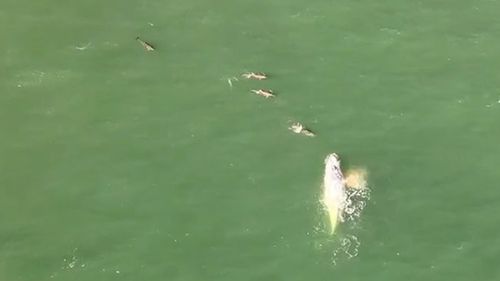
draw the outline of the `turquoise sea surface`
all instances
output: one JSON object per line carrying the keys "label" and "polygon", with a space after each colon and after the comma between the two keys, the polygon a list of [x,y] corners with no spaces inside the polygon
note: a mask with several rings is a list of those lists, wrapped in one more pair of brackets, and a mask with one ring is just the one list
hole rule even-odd
{"label": "turquoise sea surface", "polygon": [[[96,1],[4,0],[0,6],[0,130],[0,281],[87,280],[173,281],[338,280],[346,281],[429,280],[443,281],[500,280],[499,192],[500,171],[500,0],[417,1],[271,0],[261,2],[248,0]],[[363,208],[331,236],[320,198],[325,156],[334,151],[341,156],[344,169],[363,168],[368,171],[369,194],[362,199]],[[301,122],[318,134],[313,138],[297,135],[286,129],[294,121]],[[242,80],[241,73],[257,70],[269,74],[267,81]],[[261,88],[274,90],[278,97],[268,100],[249,92]],[[134,40],[138,36],[157,47],[148,53]]]}

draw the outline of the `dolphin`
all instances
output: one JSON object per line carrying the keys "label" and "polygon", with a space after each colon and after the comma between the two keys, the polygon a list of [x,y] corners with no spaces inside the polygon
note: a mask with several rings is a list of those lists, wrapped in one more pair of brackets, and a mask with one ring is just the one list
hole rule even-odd
{"label": "dolphin", "polygon": [[250,72],[242,74],[242,77],[248,79],[260,80],[264,80],[268,78],[266,74],[261,72]]}
{"label": "dolphin", "polygon": [[261,89],[257,90],[252,90],[250,91],[258,95],[265,97],[266,99],[269,98],[273,98],[277,96],[272,92],[274,91],[264,89]]}
{"label": "dolphin", "polygon": [[140,37],[136,37],[136,39],[143,47],[146,51],[154,51],[155,49],[151,44],[147,42],[142,40]]}
{"label": "dolphin", "polygon": [[307,128],[304,127],[304,125],[298,122],[294,123],[288,128],[293,132],[298,134],[302,134],[306,136],[312,137],[316,136],[316,134]]}
{"label": "dolphin", "polygon": [[339,221],[343,223],[343,212],[346,205],[347,195],[345,188],[345,180],[340,167],[340,157],[335,153],[330,153],[325,159],[325,166],[323,188],[323,203],[325,206],[330,220],[331,234],[333,234]]}

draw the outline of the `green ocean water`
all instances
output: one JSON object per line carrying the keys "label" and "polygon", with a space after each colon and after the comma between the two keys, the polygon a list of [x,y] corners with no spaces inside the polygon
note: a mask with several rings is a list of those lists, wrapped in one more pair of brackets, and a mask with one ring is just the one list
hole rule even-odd
{"label": "green ocean water", "polygon": [[[226,1],[46,1],[4,1],[0,5],[0,130],[0,281],[49,280],[344,280],[500,280],[499,170],[500,104],[500,2],[491,0],[423,1]],[[341,225],[332,237],[320,201],[324,156],[334,151],[342,157],[344,168],[363,167],[368,170],[371,195],[358,219]],[[316,139],[299,136],[287,130],[291,121],[301,121],[317,133]],[[249,81],[239,78],[244,71],[263,71],[271,76],[267,81]],[[260,87],[274,89],[278,98],[266,100],[249,92]],[[158,49],[147,54],[135,40],[138,35]]]}

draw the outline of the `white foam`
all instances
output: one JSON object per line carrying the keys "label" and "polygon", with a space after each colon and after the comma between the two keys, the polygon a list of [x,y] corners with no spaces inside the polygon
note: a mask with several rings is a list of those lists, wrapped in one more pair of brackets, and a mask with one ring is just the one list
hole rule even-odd
{"label": "white foam", "polygon": [[[318,251],[323,252],[329,256],[329,260],[334,266],[340,262],[347,261],[358,256],[361,248],[361,242],[356,235],[356,229],[359,229],[360,223],[360,219],[370,197],[371,190],[368,187],[363,189],[346,189],[347,196],[346,205],[344,211],[344,217],[345,221],[339,226],[334,235],[330,234],[327,216],[326,213],[313,229],[312,233],[316,240],[314,246]],[[324,213],[324,204],[320,203],[318,212]]]}

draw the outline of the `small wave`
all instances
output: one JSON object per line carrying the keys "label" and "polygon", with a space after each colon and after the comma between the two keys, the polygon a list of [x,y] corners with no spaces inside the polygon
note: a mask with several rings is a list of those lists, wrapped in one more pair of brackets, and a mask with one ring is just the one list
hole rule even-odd
{"label": "small wave", "polygon": [[80,50],[81,51],[85,50],[91,46],[92,42],[88,42],[86,45],[78,46],[73,47],[77,50]]}

